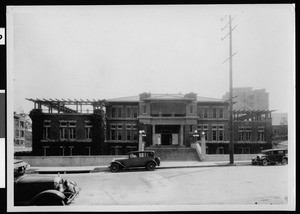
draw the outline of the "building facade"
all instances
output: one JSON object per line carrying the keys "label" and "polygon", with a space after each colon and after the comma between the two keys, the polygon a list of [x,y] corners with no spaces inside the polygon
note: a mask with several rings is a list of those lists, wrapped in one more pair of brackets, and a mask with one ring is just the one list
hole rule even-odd
{"label": "building facade", "polygon": [[[36,104],[30,115],[32,120],[33,140],[33,154],[38,155],[122,155],[134,150],[139,150],[142,142],[143,148],[160,147],[168,148],[181,147],[190,147],[193,142],[200,141],[200,135],[204,133],[207,154],[228,154],[229,150],[229,101],[219,99],[201,97],[194,93],[182,94],[160,94],[142,93],[135,96],[99,101],[34,100],[28,99]],[[264,149],[270,148],[272,136],[271,112],[267,110],[261,111],[242,110],[244,111],[234,111],[234,154],[241,154],[257,153]],[[87,112],[82,112],[82,105],[89,105],[93,108]],[[47,107],[45,112],[42,106]],[[142,130],[145,134],[141,135]]]}
{"label": "building facade", "polygon": [[14,146],[16,147],[20,147],[31,146],[27,144],[31,144],[31,126],[28,122],[26,116],[27,118],[27,115],[23,113],[18,113],[14,112]]}
{"label": "building facade", "polygon": [[[137,96],[127,97],[107,100],[108,104],[107,109],[107,131],[106,135],[105,146],[110,154],[124,154],[129,151],[138,149],[139,131],[143,129],[146,133],[145,142],[145,147],[149,147],[157,145],[168,147],[174,147],[183,146],[188,147],[194,142],[200,140],[200,136],[195,138],[195,129],[199,133],[204,132],[206,143],[206,152],[209,154],[223,154],[228,153],[229,138],[228,125],[229,120],[228,107],[229,103],[226,100],[201,97],[194,93],[184,94],[159,94],[143,93]],[[270,148],[272,135],[271,126],[271,115],[269,111],[235,111],[234,124],[234,132],[235,154],[250,153],[256,153],[263,149]]]}
{"label": "building facade", "polygon": [[[101,101],[53,100],[39,100],[27,99],[35,103],[35,108],[29,113],[32,120],[32,129],[33,133],[32,142],[32,151],[33,155],[56,156],[89,155],[103,154],[104,149],[103,148],[105,124],[105,114],[103,109],[104,103]],[[83,106],[92,106],[92,110],[87,109],[83,111]],[[70,106],[74,107],[73,110]]]}

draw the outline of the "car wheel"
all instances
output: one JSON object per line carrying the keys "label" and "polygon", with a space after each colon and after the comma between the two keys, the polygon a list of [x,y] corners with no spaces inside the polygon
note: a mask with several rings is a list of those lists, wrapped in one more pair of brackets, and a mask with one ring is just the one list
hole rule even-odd
{"label": "car wheel", "polygon": [[265,158],[262,162],[263,167],[264,166],[267,166],[268,164],[268,162]]}
{"label": "car wheel", "polygon": [[285,158],[283,158],[281,162],[282,165],[286,165],[288,162],[289,161]]}
{"label": "car wheel", "polygon": [[155,163],[151,162],[149,162],[146,167],[148,169],[146,170],[153,171],[155,168]]}
{"label": "car wheel", "polygon": [[113,163],[110,168],[110,171],[113,172],[118,172],[119,170],[119,164],[115,163]]}
{"label": "car wheel", "polygon": [[35,205],[40,206],[65,206],[65,202],[62,199],[53,197],[43,197],[41,198],[37,201],[33,204]]}

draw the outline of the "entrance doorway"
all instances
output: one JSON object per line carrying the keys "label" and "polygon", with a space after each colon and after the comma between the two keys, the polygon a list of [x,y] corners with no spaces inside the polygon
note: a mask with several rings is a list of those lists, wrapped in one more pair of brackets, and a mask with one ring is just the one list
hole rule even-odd
{"label": "entrance doorway", "polygon": [[178,125],[156,125],[155,128],[155,134],[160,135],[161,139],[161,145],[178,145],[178,139],[180,126]]}
{"label": "entrance doorway", "polygon": [[162,133],[161,136],[162,141],[161,144],[164,145],[172,145],[172,134],[170,133]]}

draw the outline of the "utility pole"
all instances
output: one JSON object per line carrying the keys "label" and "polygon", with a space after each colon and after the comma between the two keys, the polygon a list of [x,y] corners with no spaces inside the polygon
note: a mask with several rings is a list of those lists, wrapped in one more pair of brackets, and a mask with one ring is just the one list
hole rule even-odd
{"label": "utility pole", "polygon": [[[236,27],[235,25],[232,29],[232,19],[230,14],[229,16],[229,20],[227,24],[221,29],[223,31],[228,25],[229,31],[225,36],[225,37],[221,39],[223,41],[228,35],[229,37],[229,58],[224,61],[223,63],[229,60],[229,135],[229,154],[230,164],[234,164],[234,146],[233,123],[233,97],[232,70],[232,57],[237,53],[232,54],[232,32]],[[225,16],[225,17],[220,20],[222,21],[228,16]]]}

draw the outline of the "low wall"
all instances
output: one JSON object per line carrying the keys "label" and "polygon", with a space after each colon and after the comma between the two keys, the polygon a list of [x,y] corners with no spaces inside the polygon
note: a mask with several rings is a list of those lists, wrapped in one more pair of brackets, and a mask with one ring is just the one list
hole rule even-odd
{"label": "low wall", "polygon": [[[215,155],[209,154],[205,156],[204,161],[229,161],[229,154],[223,154]],[[251,161],[251,159],[256,155],[254,154],[234,154],[234,161],[247,161],[247,160]]]}
{"label": "low wall", "polygon": [[[15,159],[19,159],[23,160],[28,163],[33,167],[39,167],[41,166],[46,167],[51,166],[51,167],[55,166],[59,167],[68,166],[108,166],[111,161],[115,158],[120,158],[127,157],[124,155],[116,156],[110,155],[106,156],[102,155],[104,156],[45,156],[15,156]],[[218,161],[229,161],[229,154],[225,154],[223,155],[206,155],[204,160],[202,161],[213,161],[211,162]],[[255,156],[255,154],[235,154],[234,157],[234,161],[251,161],[251,158]]]}
{"label": "low wall", "polygon": [[23,160],[32,166],[35,167],[44,166],[42,167],[53,166],[101,166],[108,165],[114,158],[118,158],[127,157],[125,156],[115,156],[109,155],[107,156],[15,156],[15,159],[19,159]]}

